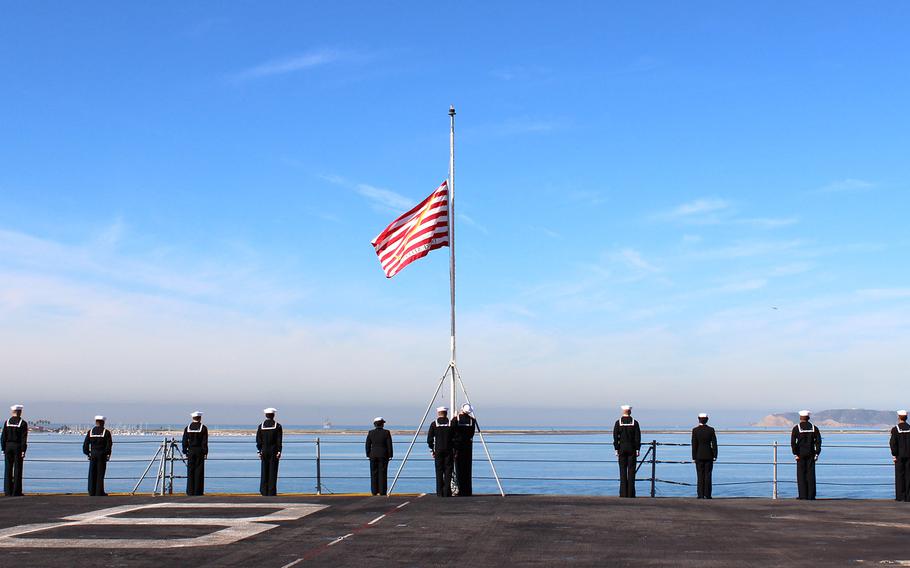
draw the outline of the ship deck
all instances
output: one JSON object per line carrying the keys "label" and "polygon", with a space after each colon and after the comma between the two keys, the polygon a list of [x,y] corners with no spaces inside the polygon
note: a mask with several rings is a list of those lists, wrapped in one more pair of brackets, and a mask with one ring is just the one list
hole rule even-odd
{"label": "ship deck", "polygon": [[712,500],[553,496],[481,496],[443,500],[432,496],[405,495],[388,497],[348,496],[226,496],[184,497],[112,496],[104,498],[47,495],[0,499],[0,554],[16,566],[252,566],[272,568],[299,566],[428,566],[454,563],[477,566],[821,566],[885,564],[910,566],[910,525],[905,521],[910,504],[887,501],[775,501],[763,499],[718,499]]}

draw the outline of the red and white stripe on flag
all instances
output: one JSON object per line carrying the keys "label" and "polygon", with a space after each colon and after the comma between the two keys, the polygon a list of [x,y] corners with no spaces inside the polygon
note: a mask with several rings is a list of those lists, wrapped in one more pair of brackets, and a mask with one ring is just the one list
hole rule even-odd
{"label": "red and white stripe on flag", "polygon": [[412,209],[396,219],[372,241],[382,268],[388,278],[393,277],[410,263],[427,255],[430,251],[449,245],[448,218],[448,186],[445,180],[433,193]]}

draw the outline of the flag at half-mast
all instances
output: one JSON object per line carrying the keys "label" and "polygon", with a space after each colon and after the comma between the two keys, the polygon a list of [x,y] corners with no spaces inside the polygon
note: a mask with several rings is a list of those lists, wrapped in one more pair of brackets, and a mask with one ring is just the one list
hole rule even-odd
{"label": "flag at half-mast", "polygon": [[427,255],[430,251],[449,245],[448,190],[448,185],[445,180],[433,193],[412,209],[396,219],[372,241],[382,268],[388,278],[393,277],[410,263]]}

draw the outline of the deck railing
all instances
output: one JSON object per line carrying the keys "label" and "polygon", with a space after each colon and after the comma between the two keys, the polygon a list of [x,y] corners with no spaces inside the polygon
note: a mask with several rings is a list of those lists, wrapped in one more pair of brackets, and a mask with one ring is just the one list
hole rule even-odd
{"label": "deck railing", "polygon": [[[185,459],[180,451],[178,439],[173,437],[158,438],[144,437],[140,439],[118,439],[115,443],[115,454],[110,464],[144,464],[143,474],[107,476],[108,481],[134,482],[131,494],[142,491],[158,495],[166,495],[182,491],[177,481],[185,479]],[[492,446],[495,463],[528,465],[531,472],[539,464],[553,464],[603,467],[605,471],[617,471],[610,441],[520,440],[498,440],[496,434],[488,434],[487,443]],[[354,440],[339,440],[329,436],[310,439],[285,440],[281,462],[300,462],[312,464],[306,475],[280,474],[280,480],[304,480],[317,496],[331,491],[326,487],[334,481],[363,480],[364,488],[369,486],[368,468],[344,468],[355,474],[326,474],[324,469],[332,464],[348,462],[365,462],[365,458],[352,455],[326,455],[325,448],[339,446],[363,446],[362,442]],[[714,487],[745,485],[768,485],[766,496],[776,499],[780,496],[780,485],[795,484],[794,476],[782,480],[779,469],[794,466],[788,447],[775,441],[770,443],[734,444],[720,444],[721,458],[716,465],[727,467],[767,467],[767,476],[760,479],[738,479],[715,474]],[[651,498],[657,496],[661,486],[695,487],[691,481],[672,477],[672,473],[659,466],[678,466],[695,463],[686,459],[662,459],[661,447],[682,449],[690,444],[652,440],[644,444],[638,462],[637,484],[647,484]],[[28,494],[30,481],[53,482],[68,482],[86,479],[77,464],[86,464],[84,458],[64,458],[32,457],[28,455],[26,461],[24,486]],[[819,460],[818,486],[880,487],[893,486],[893,482],[854,480],[848,482],[826,481],[822,472],[827,468],[873,468],[892,467],[888,446],[873,444],[829,444],[824,447],[825,452],[837,448],[879,452],[879,456],[888,456],[888,461],[869,462],[835,461]],[[255,446],[248,436],[241,439],[210,439],[210,455],[207,462],[256,462]],[[496,457],[496,448],[515,449],[528,446],[590,447],[597,457],[585,458]],[[510,481],[519,482],[599,484],[618,483],[618,476],[585,475],[577,476],[553,475],[520,475],[507,473],[500,476],[508,493]],[[66,464],[67,474],[30,476],[28,464]],[[150,457],[116,457],[116,448],[124,444],[143,444],[149,446]],[[250,456],[219,456],[218,445],[242,444],[252,448]],[[754,459],[722,459],[730,448],[752,448],[758,456]],[[258,475],[207,475],[206,480],[251,480],[249,491],[255,491]],[[81,444],[80,440],[42,440],[33,438],[29,442],[30,446],[49,444]],[[401,476],[404,481],[427,481],[427,487],[432,487],[433,474]],[[483,467],[486,462],[484,457],[474,454],[475,471]],[[408,462],[432,462],[432,457],[411,457]],[[473,475],[476,481],[493,481],[492,475]],[[394,458],[392,464],[399,463],[399,458]]]}

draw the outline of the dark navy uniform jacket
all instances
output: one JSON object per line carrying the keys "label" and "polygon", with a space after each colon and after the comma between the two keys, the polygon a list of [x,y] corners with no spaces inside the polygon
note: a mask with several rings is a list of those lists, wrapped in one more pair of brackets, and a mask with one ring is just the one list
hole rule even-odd
{"label": "dark navy uniform jacket", "polygon": [[805,457],[817,456],[821,453],[822,439],[819,429],[810,422],[799,422],[792,430],[791,435],[791,449],[794,456]]}
{"label": "dark navy uniform jacket", "polygon": [[427,443],[430,449],[438,453],[450,451],[454,449],[454,429],[451,421],[447,418],[437,418],[430,426],[427,436]]}
{"label": "dark navy uniform jacket", "polygon": [[201,449],[203,455],[208,455],[208,432],[207,428],[204,424],[192,422],[184,430],[182,440],[182,453],[187,454],[189,449]]}
{"label": "dark navy uniform jacket", "polygon": [[615,451],[624,452],[636,452],[640,450],[641,446],[641,433],[639,423],[632,417],[623,416],[614,424],[613,437],[613,443]]}
{"label": "dark navy uniform jacket", "polygon": [[910,458],[910,424],[904,422],[897,425],[891,429],[890,446],[892,456],[902,458]]}
{"label": "dark navy uniform jacket", "polygon": [[454,427],[453,443],[456,450],[467,450],[472,448],[473,439],[476,429],[476,420],[469,415],[465,414],[455,418],[452,423]]}
{"label": "dark navy uniform jacket", "polygon": [[0,437],[0,451],[4,452],[9,451],[13,451],[26,452],[27,446],[28,424],[20,417],[16,416],[12,416],[5,421]]}
{"label": "dark navy uniform jacket", "polygon": [[98,458],[102,457],[109,458],[112,452],[112,434],[103,426],[95,426],[87,432],[83,445],[83,453],[92,458]]}
{"label": "dark navy uniform jacket", "polygon": [[692,430],[692,439],[691,443],[692,455],[692,460],[716,460],[718,454],[716,433],[714,428],[705,424],[700,424]]}
{"label": "dark navy uniform jacket", "polygon": [[266,419],[258,426],[256,439],[257,445],[257,449],[260,453],[267,452],[273,452],[280,453],[282,449],[283,433],[281,424],[272,419]]}
{"label": "dark navy uniform jacket", "polygon": [[393,458],[393,445],[391,433],[387,429],[377,427],[370,431],[367,435],[365,443],[365,450],[367,458],[374,458],[389,459]]}

